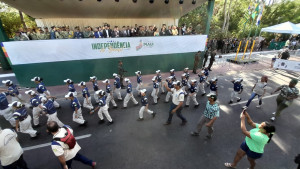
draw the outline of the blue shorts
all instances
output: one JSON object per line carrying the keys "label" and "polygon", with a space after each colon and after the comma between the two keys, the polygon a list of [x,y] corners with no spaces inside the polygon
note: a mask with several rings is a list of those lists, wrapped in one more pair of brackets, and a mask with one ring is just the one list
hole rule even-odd
{"label": "blue shorts", "polygon": [[246,152],[247,156],[253,159],[258,159],[262,157],[263,153],[257,153],[250,150],[245,141],[241,144],[240,148],[245,152]]}

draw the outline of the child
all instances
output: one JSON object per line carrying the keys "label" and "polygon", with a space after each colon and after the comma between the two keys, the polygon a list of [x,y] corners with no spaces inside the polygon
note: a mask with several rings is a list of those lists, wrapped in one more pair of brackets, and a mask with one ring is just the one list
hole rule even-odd
{"label": "child", "polygon": [[[167,85],[170,89],[174,88],[173,83],[173,76],[171,76],[166,79]],[[168,91],[165,99],[165,103],[168,103],[171,96],[172,96],[172,92]]]}
{"label": "child", "polygon": [[78,85],[79,86],[82,88],[82,94],[84,99],[83,103],[83,107],[84,107],[90,110],[90,114],[93,114],[94,112],[94,108],[91,102],[91,99],[90,94],[87,87],[85,82],[81,81]]}
{"label": "child", "polygon": [[127,93],[124,99],[124,101],[123,108],[127,108],[127,105],[130,99],[134,102],[135,105],[138,105],[138,103],[134,97],[132,91],[132,85],[129,79],[127,78],[125,78],[125,81],[127,85]]}
{"label": "child", "polygon": [[142,86],[142,80],[141,71],[138,71],[134,73],[137,75],[137,88],[136,89],[138,92],[139,94],[139,91]]}
{"label": "child", "polygon": [[201,90],[202,94],[202,96],[205,96],[206,94],[204,87],[205,82],[206,78],[205,73],[204,75],[205,71],[203,70],[198,74],[199,78],[199,85],[196,86],[198,87],[197,91],[199,91],[199,88]]}
{"label": "child", "polygon": [[172,76],[174,81],[176,81],[175,70],[176,69],[171,69],[170,72],[170,76]]}
{"label": "child", "polygon": [[207,84],[207,88],[209,85],[208,77],[209,75],[209,70],[206,66],[204,69],[204,74],[206,77],[205,81]]}
{"label": "child", "polygon": [[48,118],[48,122],[50,121],[54,121],[57,122],[57,123],[59,127],[63,127],[65,125],[58,119],[57,115],[57,111],[52,100],[42,96],[40,99],[40,100],[43,104],[44,105],[39,107],[42,107],[44,113],[47,114]]}
{"label": "child", "polygon": [[159,82],[159,86],[161,89],[162,93],[160,94],[165,94],[164,88],[162,84],[162,79],[160,70],[157,70],[156,73],[156,77],[158,84]]}
{"label": "child", "polygon": [[193,79],[192,81],[191,79],[191,84],[189,86],[189,90],[188,88],[189,93],[187,99],[185,107],[189,107],[189,104],[191,97],[192,99],[193,100],[195,105],[194,107],[196,108],[200,105],[199,104],[196,99],[197,91],[197,84],[196,86],[197,80]]}
{"label": "child", "polygon": [[96,76],[92,76],[91,78],[90,76],[90,81],[92,82],[94,91],[95,93],[94,94],[94,98],[96,102],[97,104],[98,102],[98,97],[96,93],[97,90],[98,92],[99,88],[99,87],[97,83],[97,77]]}
{"label": "child", "polygon": [[151,114],[154,119],[155,115],[157,114],[152,111],[148,109],[148,104],[149,106],[148,101],[146,95],[146,89],[144,89],[140,91],[141,93],[141,97],[142,95],[141,100],[142,106],[139,112],[139,119],[138,117],[137,121],[141,121],[144,120],[143,115],[143,114],[145,111],[150,114]]}
{"label": "child", "polygon": [[[49,90],[48,91],[44,85],[43,80],[43,78],[39,77],[35,77],[32,79],[30,80],[37,84],[36,89],[36,90],[39,94],[41,96],[48,97],[52,97]],[[61,108],[61,107],[54,99],[54,106],[57,108]]]}
{"label": "child", "polygon": [[186,73],[182,74],[181,78],[182,76],[182,89],[186,97],[187,94],[186,89],[187,91],[187,86],[188,80],[186,78],[186,74],[184,74]]}
{"label": "child", "polygon": [[68,87],[69,92],[72,92],[74,97],[77,97],[77,93],[75,87],[74,88],[74,83],[71,79],[68,79],[64,80],[64,81]]}
{"label": "child", "polygon": [[234,85],[234,89],[231,94],[231,99],[229,103],[230,104],[232,104],[235,97],[237,98],[237,102],[238,102],[242,99],[236,95],[243,93],[242,92],[243,90],[243,85],[240,83],[244,80],[242,78],[238,78],[236,79],[235,79],[231,81]]}
{"label": "child", "polygon": [[119,76],[115,73],[113,73],[113,76],[115,80],[114,81],[114,86],[113,93],[116,93],[119,101],[122,101],[122,99],[120,91],[121,89],[121,85]]}
{"label": "child", "polygon": [[73,110],[73,121],[80,124],[80,126],[85,126],[87,123],[87,121],[83,119],[81,105],[79,103],[78,99],[75,97],[73,92],[70,92],[64,97],[71,100],[71,107]]}
{"label": "child", "polygon": [[104,95],[106,94],[103,90],[99,90],[95,93],[97,93],[99,100],[99,107],[95,108],[98,109],[99,109],[98,114],[98,115],[100,119],[99,124],[101,124],[105,123],[104,118],[102,114],[104,114],[107,119],[110,122],[106,125],[110,125],[114,123],[114,122],[111,117],[108,111],[108,108],[106,100],[107,100],[106,96]]}
{"label": "child", "polygon": [[[117,108],[117,105],[114,99],[113,94],[111,90],[110,83],[109,85],[110,81],[107,79],[105,79],[105,80],[101,82],[105,83],[106,87],[106,91],[107,95],[106,102],[109,109],[109,103],[112,102],[113,106],[113,108]],[[97,97],[98,99],[98,96],[96,93]]]}
{"label": "child", "polygon": [[188,82],[190,75],[188,71],[189,71],[189,68],[188,67],[184,68],[183,74],[184,73]]}
{"label": "child", "polygon": [[25,105],[25,101],[23,100],[22,96],[19,92],[17,86],[13,84],[14,83],[10,80],[3,80],[2,83],[6,85],[8,88],[8,92],[7,90],[6,94],[11,96],[11,98],[12,102],[17,101],[18,101]]}
{"label": "child", "polygon": [[153,83],[153,89],[151,95],[153,98],[154,103],[152,104],[157,104],[158,97],[159,87],[159,82],[158,84],[157,79],[155,75],[152,79]]}
{"label": "child", "polygon": [[41,108],[41,102],[39,96],[34,91],[30,90],[29,91],[25,91],[25,94],[28,94],[30,97],[30,101],[31,105],[33,108],[32,113],[33,117],[33,121],[34,127],[38,127],[39,125],[39,118],[42,112],[43,112]]}
{"label": "child", "polygon": [[217,96],[218,95],[217,88],[218,90],[217,84],[217,80],[218,80],[216,77],[214,78],[209,81],[210,89],[210,93]]}

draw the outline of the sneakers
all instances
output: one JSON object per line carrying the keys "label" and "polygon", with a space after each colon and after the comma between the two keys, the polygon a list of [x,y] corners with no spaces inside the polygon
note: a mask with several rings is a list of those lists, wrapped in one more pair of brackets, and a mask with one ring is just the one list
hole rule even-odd
{"label": "sneakers", "polygon": [[198,108],[199,107],[199,103],[198,105],[195,105],[194,108]]}
{"label": "sneakers", "polygon": [[112,122],[108,122],[107,125],[108,126],[114,123],[114,121],[110,121]]}
{"label": "sneakers", "polygon": [[228,104],[232,104],[233,102],[231,99]]}
{"label": "sneakers", "polygon": [[87,126],[88,121],[87,123],[86,119],[83,124],[80,124],[80,126]]}
{"label": "sneakers", "polygon": [[212,137],[212,135],[207,135],[205,138],[205,140],[210,140]]}
{"label": "sneakers", "polygon": [[164,125],[170,125],[172,123],[167,121],[168,122],[164,123]]}
{"label": "sneakers", "polygon": [[189,107],[189,105],[185,105],[185,107]]}
{"label": "sneakers", "polygon": [[276,113],[277,112],[273,112],[272,115],[275,115]]}
{"label": "sneakers", "polygon": [[191,132],[191,136],[199,136],[199,133],[195,132]]}
{"label": "sneakers", "polygon": [[256,108],[261,108],[261,105],[257,105]]}
{"label": "sneakers", "polygon": [[96,167],[96,162],[92,162],[92,169],[95,169]]}
{"label": "sneakers", "polygon": [[104,118],[103,120],[101,120],[97,123],[99,124],[101,124],[105,123],[105,122]]}
{"label": "sneakers", "polygon": [[276,118],[275,117],[271,117],[270,119],[273,123],[274,122]]}
{"label": "sneakers", "polygon": [[143,121],[145,119],[141,118],[138,118],[137,121]]}
{"label": "sneakers", "polygon": [[207,94],[205,93],[204,93],[200,96],[205,96]]}
{"label": "sneakers", "polygon": [[239,102],[241,101],[241,98],[240,98],[236,101]]}
{"label": "sneakers", "polygon": [[152,105],[156,105],[158,103],[152,103]]}
{"label": "sneakers", "polygon": [[152,117],[154,118],[156,114],[155,111],[153,114],[152,112]]}
{"label": "sneakers", "polygon": [[187,121],[182,121],[183,122],[179,125],[183,126],[186,125]]}
{"label": "sneakers", "polygon": [[113,109],[117,109],[118,107],[117,106],[113,106]]}
{"label": "sneakers", "polygon": [[247,106],[243,106],[242,108],[243,110],[249,108]]}

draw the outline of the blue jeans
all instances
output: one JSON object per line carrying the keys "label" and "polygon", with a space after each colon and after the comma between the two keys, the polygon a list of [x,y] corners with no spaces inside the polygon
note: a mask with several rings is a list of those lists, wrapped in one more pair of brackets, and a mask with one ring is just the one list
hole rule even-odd
{"label": "blue jeans", "polygon": [[74,158],[67,161],[66,162],[67,165],[69,169],[73,168],[71,167],[73,159],[74,160],[79,161],[83,163],[84,164],[91,166],[92,166],[92,163],[93,161],[82,155],[78,153],[77,153],[75,157]]}
{"label": "blue jeans", "polygon": [[[176,105],[172,102],[170,106],[169,113],[168,121],[166,122],[171,123],[173,115],[172,110],[176,108],[178,106]],[[187,120],[183,117],[181,113],[182,107],[180,107],[176,112],[177,117],[178,117],[183,121],[181,122],[186,122]]]}
{"label": "blue jeans", "polygon": [[255,97],[257,94],[259,101],[259,105],[263,104],[262,103],[262,99],[261,95],[259,95],[254,92],[253,92],[250,97],[250,98],[247,103],[246,105],[248,108],[251,102]]}
{"label": "blue jeans", "polygon": [[28,169],[27,165],[23,158],[23,155],[21,155],[19,159],[13,163],[7,166],[3,166],[3,169],[17,169],[18,167],[24,169]]}

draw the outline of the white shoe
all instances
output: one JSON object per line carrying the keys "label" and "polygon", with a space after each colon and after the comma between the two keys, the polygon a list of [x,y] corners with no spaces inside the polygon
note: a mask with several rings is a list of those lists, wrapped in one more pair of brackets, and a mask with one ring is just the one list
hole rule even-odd
{"label": "white shoe", "polygon": [[270,119],[271,121],[275,121],[275,117],[271,117]]}
{"label": "white shoe", "polygon": [[271,113],[274,115],[277,113],[275,112]]}
{"label": "white shoe", "polygon": [[257,105],[256,108],[261,108],[261,105]]}

